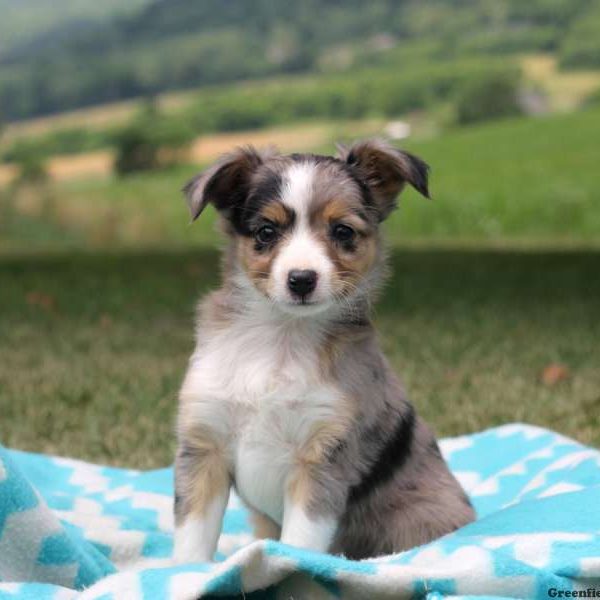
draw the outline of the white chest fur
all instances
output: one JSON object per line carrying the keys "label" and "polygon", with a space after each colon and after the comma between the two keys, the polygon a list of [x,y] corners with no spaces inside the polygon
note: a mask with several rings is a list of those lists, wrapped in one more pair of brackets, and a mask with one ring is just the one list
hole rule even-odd
{"label": "white chest fur", "polygon": [[318,324],[303,321],[262,322],[255,317],[239,322],[208,340],[202,340],[193,356],[181,393],[183,400],[189,403],[189,416],[196,422],[211,428],[226,444],[239,493],[252,506],[281,524],[286,480],[292,470],[299,451],[320,424],[330,422],[339,412],[340,395],[336,389],[322,380],[319,354],[322,332]]}

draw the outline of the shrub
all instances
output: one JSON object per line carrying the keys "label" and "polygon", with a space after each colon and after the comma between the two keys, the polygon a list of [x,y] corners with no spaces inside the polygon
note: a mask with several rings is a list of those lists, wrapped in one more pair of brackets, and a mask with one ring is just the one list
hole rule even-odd
{"label": "shrub", "polygon": [[562,67],[571,68],[596,68],[600,66],[600,6],[596,3],[591,3],[589,9],[581,14],[569,29],[567,34],[560,49],[560,63]]}
{"label": "shrub", "polygon": [[117,153],[115,161],[115,169],[119,176],[138,171],[152,170],[158,167],[158,153],[159,149],[153,141],[147,128],[138,124],[127,127],[117,134],[116,139]]}
{"label": "shrub", "polygon": [[470,80],[458,91],[456,102],[456,122],[461,125],[513,116],[523,113],[518,100],[519,86],[519,79],[518,74],[511,72],[493,72]]}
{"label": "shrub", "polygon": [[448,101],[466,82],[480,77],[490,71],[507,71],[498,61],[490,58],[485,60],[470,60],[448,61],[431,65],[399,65],[395,68],[360,68],[351,74],[331,74],[275,80],[202,90],[198,93],[194,102],[180,118],[198,133],[217,131],[254,128],[315,118],[334,119],[352,119],[373,116],[396,116],[411,110],[426,108],[435,102]]}
{"label": "shrub", "polygon": [[[565,68],[596,68],[600,67],[600,39],[591,37],[587,38],[584,37],[579,39],[573,38],[569,40],[563,47],[561,53],[560,65]],[[597,35],[600,36],[600,30]]]}
{"label": "shrub", "polygon": [[33,184],[42,183],[48,179],[48,174],[43,154],[32,144],[26,143],[22,143],[14,149],[13,161],[18,170],[17,183]]}
{"label": "shrub", "polygon": [[485,30],[462,37],[457,43],[457,52],[469,55],[486,53],[491,54],[503,54],[532,51],[551,51],[555,49],[557,36],[555,27],[545,26],[530,26],[511,29],[504,29],[493,31]]}
{"label": "shrub", "polygon": [[600,106],[600,87],[599,87],[588,95],[585,99],[583,103],[583,107],[593,107]]}
{"label": "shrub", "polygon": [[126,175],[134,172],[152,170],[169,166],[182,161],[185,150],[193,137],[193,132],[180,121],[162,116],[153,103],[145,107],[141,114],[128,125],[115,134],[114,141],[116,147],[115,170],[119,175]]}
{"label": "shrub", "polygon": [[18,162],[23,143],[35,146],[37,152],[40,156],[65,155],[94,151],[109,146],[114,136],[114,131],[107,130],[99,131],[83,128],[66,128],[48,132],[25,140],[21,137],[10,144],[7,144],[0,157],[1,162]]}

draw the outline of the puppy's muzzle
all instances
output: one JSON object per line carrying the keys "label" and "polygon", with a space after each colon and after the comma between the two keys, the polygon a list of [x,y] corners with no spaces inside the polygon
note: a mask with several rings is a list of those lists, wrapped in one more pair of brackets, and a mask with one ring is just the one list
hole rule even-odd
{"label": "puppy's muzzle", "polygon": [[293,296],[303,299],[313,292],[316,288],[318,276],[316,271],[312,270],[293,270],[288,273],[287,285],[289,290]]}

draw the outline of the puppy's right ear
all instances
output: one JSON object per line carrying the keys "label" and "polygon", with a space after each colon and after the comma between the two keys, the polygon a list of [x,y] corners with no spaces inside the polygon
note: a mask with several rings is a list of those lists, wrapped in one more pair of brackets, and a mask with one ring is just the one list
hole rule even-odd
{"label": "puppy's right ear", "polygon": [[243,204],[247,196],[252,175],[264,161],[265,156],[252,147],[248,146],[244,148],[239,148],[221,158],[217,163],[188,182],[183,189],[186,197],[192,220],[196,220],[208,203],[212,203],[218,211],[226,216],[230,215],[235,206]]}
{"label": "puppy's right ear", "polygon": [[358,142],[349,148],[338,148],[340,157],[357,175],[363,181],[370,191],[381,220],[387,218],[396,205],[396,199],[407,183],[411,185],[424,196],[429,198],[428,181],[428,175],[429,167],[424,161],[413,155],[395,148],[385,141],[376,139]]}

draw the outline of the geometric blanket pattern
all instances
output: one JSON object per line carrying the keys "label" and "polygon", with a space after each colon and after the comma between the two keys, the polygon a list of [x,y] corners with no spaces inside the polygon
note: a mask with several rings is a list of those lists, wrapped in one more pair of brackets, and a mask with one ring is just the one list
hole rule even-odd
{"label": "geometric blanket pattern", "polygon": [[143,472],[95,465],[73,460],[0,448],[0,599],[105,599],[148,600],[168,598],[187,600],[208,597],[263,599],[293,598],[297,599],[498,598],[600,597],[600,452],[550,431],[529,425],[511,424],[470,435],[441,440],[441,450],[475,506],[478,517],[474,523],[429,544],[394,555],[361,561],[301,550],[274,541],[253,539],[245,510],[233,493],[229,503],[215,563],[171,564],[173,520],[173,472],[171,468]]}

